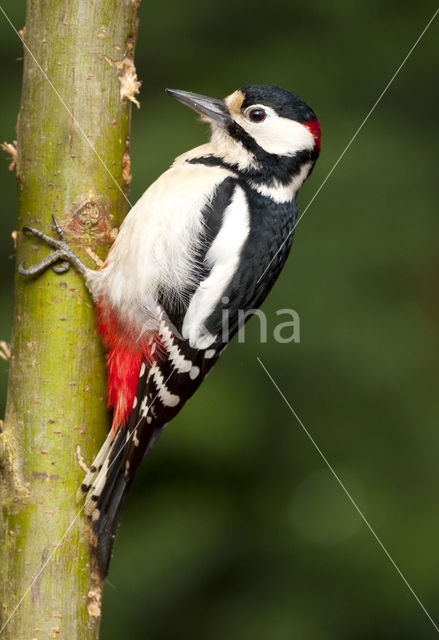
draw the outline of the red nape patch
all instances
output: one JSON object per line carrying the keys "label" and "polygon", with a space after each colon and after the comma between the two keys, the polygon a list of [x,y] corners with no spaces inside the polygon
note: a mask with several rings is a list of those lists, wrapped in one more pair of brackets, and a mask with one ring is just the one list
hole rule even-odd
{"label": "red nape patch", "polygon": [[109,409],[113,408],[113,420],[111,429],[114,435],[119,427],[125,424],[132,410],[142,358],[148,367],[162,351],[161,344],[156,334],[150,332],[144,332],[141,338],[137,337],[142,333],[134,327],[124,325],[114,310],[105,305],[104,301],[100,300],[96,307],[99,332],[105,347],[108,349],[107,360],[108,375],[107,404]]}
{"label": "red nape patch", "polygon": [[315,140],[315,145],[317,152],[320,152],[321,144],[321,132],[320,125],[317,119],[301,123],[307,127],[313,136]]}

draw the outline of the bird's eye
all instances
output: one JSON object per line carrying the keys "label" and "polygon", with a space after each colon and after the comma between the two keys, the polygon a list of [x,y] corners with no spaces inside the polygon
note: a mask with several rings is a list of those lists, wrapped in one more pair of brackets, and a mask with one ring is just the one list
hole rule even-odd
{"label": "bird's eye", "polygon": [[247,117],[251,122],[258,123],[264,121],[267,115],[264,109],[260,108],[253,108],[255,109],[251,109],[246,113]]}

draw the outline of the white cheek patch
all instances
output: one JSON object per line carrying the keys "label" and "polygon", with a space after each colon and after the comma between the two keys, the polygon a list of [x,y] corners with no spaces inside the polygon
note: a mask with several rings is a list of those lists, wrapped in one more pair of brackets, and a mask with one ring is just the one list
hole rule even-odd
{"label": "white cheek patch", "polygon": [[309,129],[304,125],[296,121],[277,115],[275,111],[267,107],[263,107],[267,114],[266,119],[259,123],[253,123],[242,117],[239,118],[238,122],[243,129],[256,141],[259,146],[269,153],[277,155],[287,155],[291,156],[300,151],[307,150],[313,150],[315,145],[315,141],[313,136]]}

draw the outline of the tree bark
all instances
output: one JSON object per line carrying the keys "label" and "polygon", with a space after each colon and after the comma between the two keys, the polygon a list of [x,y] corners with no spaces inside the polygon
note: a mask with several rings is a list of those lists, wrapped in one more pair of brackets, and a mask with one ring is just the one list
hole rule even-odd
{"label": "tree bark", "polygon": [[[12,353],[5,424],[0,439],[0,626],[5,640],[21,638],[81,640],[98,638],[101,603],[101,584],[95,572],[88,525],[74,496],[85,474],[77,462],[77,446],[88,463],[93,459],[107,433],[106,381],[103,351],[96,331],[92,302],[79,276],[72,271],[60,276],[49,270],[32,280],[16,275]],[[89,255],[105,256],[113,238],[113,228],[119,225],[128,208],[126,197],[129,181],[129,134],[131,105],[138,87],[133,60],[137,24],[136,11],[140,0],[28,0],[25,30],[21,31],[25,44],[22,101],[18,121],[18,229],[30,224],[52,235],[51,214],[55,213],[73,247],[88,266],[95,266]],[[18,233],[17,263],[33,264],[48,254],[48,249],[35,239],[25,239]],[[39,63],[53,85],[52,88],[35,61]]]}

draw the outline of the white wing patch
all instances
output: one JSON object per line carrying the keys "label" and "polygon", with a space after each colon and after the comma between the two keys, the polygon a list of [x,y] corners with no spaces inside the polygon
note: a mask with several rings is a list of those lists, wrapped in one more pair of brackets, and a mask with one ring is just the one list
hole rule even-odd
{"label": "white wing patch", "polygon": [[222,225],[214,241],[206,254],[206,261],[211,270],[209,276],[201,282],[194,294],[188,307],[184,320],[182,330],[183,337],[188,339],[192,348],[205,349],[211,345],[216,336],[211,335],[205,327],[204,323],[220,301],[227,287],[233,278],[239,263],[240,253],[249,233],[250,224],[248,204],[244,190],[238,185],[233,194],[231,202],[224,212]]}

